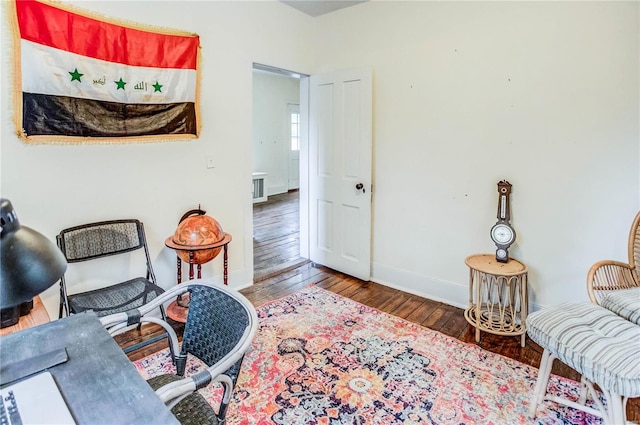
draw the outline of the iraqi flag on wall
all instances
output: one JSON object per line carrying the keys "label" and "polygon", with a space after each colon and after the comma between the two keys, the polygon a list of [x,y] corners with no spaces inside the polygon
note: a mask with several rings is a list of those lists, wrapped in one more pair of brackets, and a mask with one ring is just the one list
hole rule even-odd
{"label": "iraqi flag on wall", "polygon": [[131,138],[141,139],[196,138],[199,132],[198,111],[198,60],[199,36],[192,34],[150,30],[98,19],[47,2],[19,0],[15,2],[19,40],[19,60],[16,72],[18,95],[16,119],[19,135],[27,140],[91,140],[108,138],[111,142]]}

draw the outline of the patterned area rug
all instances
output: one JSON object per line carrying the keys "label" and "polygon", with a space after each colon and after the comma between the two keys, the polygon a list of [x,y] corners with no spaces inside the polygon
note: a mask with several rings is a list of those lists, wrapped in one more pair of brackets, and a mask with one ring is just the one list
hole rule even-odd
{"label": "patterned area rug", "polygon": [[[264,424],[381,424],[601,424],[600,418],[549,402],[539,408],[536,422],[526,416],[537,375],[537,369],[395,317],[316,287],[311,286],[284,298],[258,307],[260,328],[251,349],[245,357],[242,370],[227,416],[227,424],[259,425]],[[136,362],[136,366],[144,378],[173,369],[167,352],[160,352]],[[579,383],[553,375],[550,384],[553,393],[577,400],[579,395]],[[207,388],[204,394],[214,406],[221,393],[218,388]],[[196,359],[190,359],[187,374],[201,367]]]}

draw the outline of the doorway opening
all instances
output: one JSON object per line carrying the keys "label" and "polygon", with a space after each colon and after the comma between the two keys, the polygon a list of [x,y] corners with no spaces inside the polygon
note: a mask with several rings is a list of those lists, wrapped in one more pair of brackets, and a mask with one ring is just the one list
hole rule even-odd
{"label": "doorway opening", "polygon": [[253,177],[254,181],[253,212],[253,242],[254,282],[262,281],[270,277],[306,263],[304,247],[301,254],[301,239],[300,228],[301,222],[306,223],[305,219],[301,220],[301,213],[306,214],[306,208],[301,208],[301,192],[305,194],[305,189],[300,187],[300,175],[304,173],[305,164],[300,159],[300,150],[306,140],[303,132],[306,128],[305,117],[301,112],[301,80],[306,75],[264,65],[253,63]]}
{"label": "doorway opening", "polygon": [[253,211],[253,246],[254,268],[254,282],[261,281],[280,273],[305,264],[308,260],[300,256],[299,207],[299,190],[292,190],[284,193],[269,196],[266,202],[254,204]]}

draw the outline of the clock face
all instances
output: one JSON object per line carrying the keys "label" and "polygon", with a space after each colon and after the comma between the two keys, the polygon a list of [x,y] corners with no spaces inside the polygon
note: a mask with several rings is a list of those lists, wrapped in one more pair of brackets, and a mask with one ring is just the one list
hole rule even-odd
{"label": "clock face", "polygon": [[515,236],[512,228],[507,225],[503,224],[496,224],[491,230],[491,237],[493,241],[497,244],[502,245],[508,245],[513,242]]}
{"label": "clock face", "polygon": [[507,251],[504,249],[498,249],[496,252],[497,257],[500,258],[506,258],[507,254]]}

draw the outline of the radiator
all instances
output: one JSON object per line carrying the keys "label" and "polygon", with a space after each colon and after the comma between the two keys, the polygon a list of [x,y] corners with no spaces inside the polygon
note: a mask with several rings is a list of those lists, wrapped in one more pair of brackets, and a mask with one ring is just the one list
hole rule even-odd
{"label": "radiator", "polygon": [[253,175],[253,201],[254,203],[267,201],[268,196],[267,193],[267,188],[266,183],[267,173],[261,172],[254,172]]}

